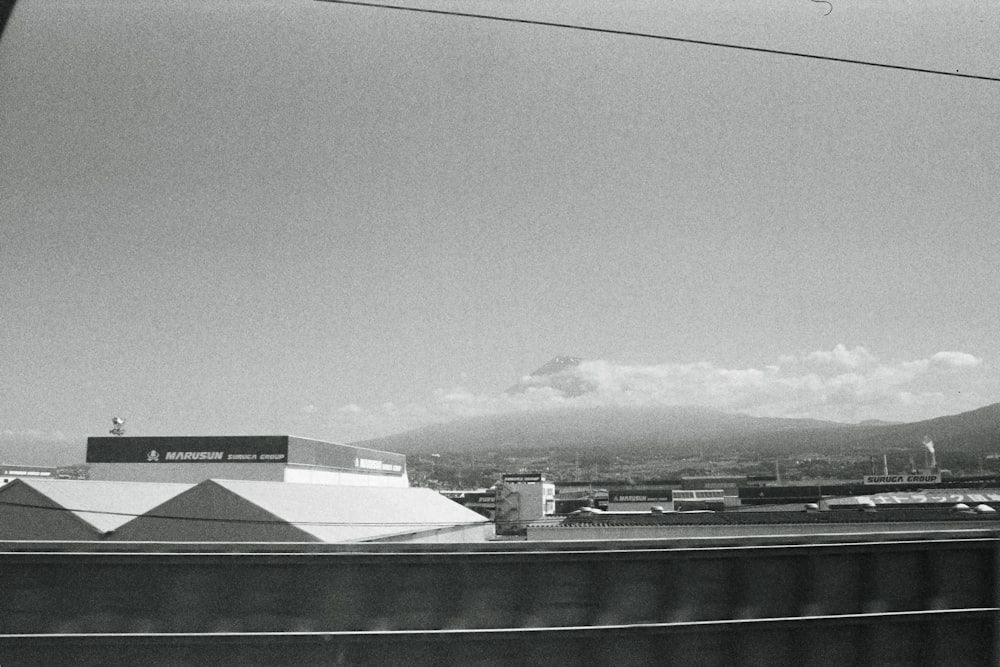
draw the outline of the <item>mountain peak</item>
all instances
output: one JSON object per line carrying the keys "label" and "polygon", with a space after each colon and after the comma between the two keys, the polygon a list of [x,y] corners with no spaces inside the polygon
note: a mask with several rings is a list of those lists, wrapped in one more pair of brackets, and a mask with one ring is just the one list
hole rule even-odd
{"label": "mountain peak", "polygon": [[570,356],[557,356],[528,375],[523,377],[516,383],[507,389],[505,393],[512,394],[522,393],[531,388],[550,387],[557,389],[568,397],[579,396],[593,390],[592,386],[571,372],[583,362],[582,358]]}
{"label": "mountain peak", "polygon": [[568,356],[557,356],[530,374],[535,377],[552,375],[577,366],[584,360],[578,357]]}

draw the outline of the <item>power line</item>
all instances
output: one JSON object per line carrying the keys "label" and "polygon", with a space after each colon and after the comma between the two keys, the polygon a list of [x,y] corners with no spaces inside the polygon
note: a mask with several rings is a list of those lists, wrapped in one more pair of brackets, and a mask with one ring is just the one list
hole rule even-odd
{"label": "power line", "polygon": [[332,4],[345,5],[446,16],[479,19],[510,23],[567,29],[621,36],[634,37],[770,54],[873,67],[936,75],[1000,82],[1000,77],[995,77],[908,66],[790,51],[679,37],[633,31],[585,26],[574,24],[455,11],[386,4],[356,0],[316,0]]}
{"label": "power line", "polygon": [[207,522],[229,524],[313,526],[318,527],[347,526],[374,527],[397,527],[476,526],[483,525],[490,521],[458,521],[436,522],[420,521],[382,522],[368,522],[302,521],[279,519],[244,519],[228,517],[205,517],[146,513],[142,514],[107,510],[81,509],[6,501],[0,501],[0,506],[39,510],[136,518]]}

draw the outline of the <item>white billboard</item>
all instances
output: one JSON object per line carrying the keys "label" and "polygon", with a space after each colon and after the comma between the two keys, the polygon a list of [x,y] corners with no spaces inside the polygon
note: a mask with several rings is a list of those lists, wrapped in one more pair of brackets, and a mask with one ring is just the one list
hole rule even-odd
{"label": "white billboard", "polygon": [[864,484],[934,484],[942,482],[940,473],[922,473],[920,474],[871,475],[864,476]]}

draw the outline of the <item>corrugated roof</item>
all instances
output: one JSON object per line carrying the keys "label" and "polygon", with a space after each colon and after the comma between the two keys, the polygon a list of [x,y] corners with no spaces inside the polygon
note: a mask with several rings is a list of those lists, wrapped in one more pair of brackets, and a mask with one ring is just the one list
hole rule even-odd
{"label": "corrugated roof", "polygon": [[22,479],[22,482],[72,513],[102,533],[110,532],[125,523],[190,488],[193,484],[127,482],[84,480],[56,480]]}
{"label": "corrugated roof", "polygon": [[234,480],[210,480],[263,509],[326,542],[356,541],[464,525],[489,523],[488,519],[429,489],[408,487],[373,487]]}
{"label": "corrugated roof", "polygon": [[670,513],[658,514],[618,515],[611,513],[566,518],[561,525],[567,527],[632,526],[739,525],[790,524],[893,523],[912,523],[932,521],[977,522],[995,522],[1000,520],[1000,514],[973,514],[957,512],[939,508],[899,509],[881,507],[876,511],[869,512],[857,511],[830,511],[816,512],[794,511],[756,512],[751,513],[739,512]]}
{"label": "corrugated roof", "polygon": [[826,498],[821,501],[830,507],[841,506],[855,506],[872,503],[880,507],[889,507],[901,505],[910,506],[950,506],[960,503],[972,505],[987,503],[1000,504],[1000,489],[968,489],[954,488],[956,489],[914,491],[884,492],[835,498]]}

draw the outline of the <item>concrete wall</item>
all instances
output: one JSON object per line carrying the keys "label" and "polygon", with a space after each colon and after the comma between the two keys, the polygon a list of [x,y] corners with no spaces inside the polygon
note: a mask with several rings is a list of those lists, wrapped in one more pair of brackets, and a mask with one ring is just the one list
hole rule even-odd
{"label": "concrete wall", "polygon": [[296,465],[292,464],[285,468],[283,481],[294,483],[308,483],[354,486],[397,487],[409,487],[408,480],[405,475],[388,475],[360,473],[343,470],[335,470],[321,467]]}
{"label": "concrete wall", "polygon": [[239,479],[259,481],[283,481],[285,462],[271,463],[173,463],[159,462],[157,463],[90,463],[89,478],[93,480],[116,481],[197,483],[209,479]]}
{"label": "concrete wall", "polygon": [[202,664],[221,665],[398,664],[414,667],[469,664],[774,666],[908,665],[964,667],[999,664],[997,535],[980,529],[975,539],[941,539],[940,534],[913,535],[906,541],[861,538],[851,544],[766,540],[764,545],[730,544],[707,546],[606,543],[526,546],[522,554],[509,542],[472,548],[398,545],[281,545],[271,552],[249,552],[243,544],[212,553],[152,544],[142,554],[123,544],[113,553],[84,553],[78,545],[66,545],[63,552],[38,553],[39,545],[28,545],[21,553],[0,550],[5,589],[0,597],[0,651],[4,664]]}

